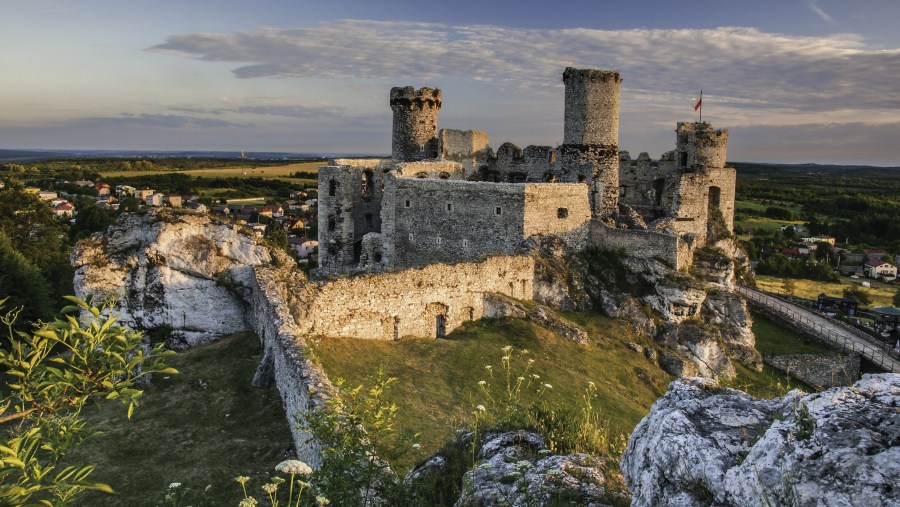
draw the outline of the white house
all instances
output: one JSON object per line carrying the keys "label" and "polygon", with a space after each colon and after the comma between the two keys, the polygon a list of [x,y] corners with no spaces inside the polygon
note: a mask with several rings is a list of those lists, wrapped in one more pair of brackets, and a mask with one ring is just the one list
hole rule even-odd
{"label": "white house", "polygon": [[876,279],[893,280],[897,278],[897,267],[885,261],[879,259],[867,261],[864,266],[864,272],[866,277]]}

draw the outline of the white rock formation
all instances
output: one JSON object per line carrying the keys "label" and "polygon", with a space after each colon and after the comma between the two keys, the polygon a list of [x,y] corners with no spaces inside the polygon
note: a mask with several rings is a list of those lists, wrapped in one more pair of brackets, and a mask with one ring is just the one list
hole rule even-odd
{"label": "white rock formation", "polygon": [[779,400],[757,400],[742,392],[721,387],[710,379],[692,378],[673,382],[667,394],[656,402],[650,412],[635,429],[620,465],[632,497],[632,506],[721,506],[782,505],[813,506],[900,506],[900,374],[865,375],[855,386],[808,395],[794,390]]}
{"label": "white rock formation", "polygon": [[120,314],[120,323],[136,329],[149,330],[164,327],[172,328],[173,346],[191,346],[211,340],[221,335],[248,329],[244,316],[243,292],[249,284],[253,266],[270,263],[271,258],[266,248],[258,244],[252,235],[243,233],[229,225],[213,222],[207,215],[153,210],[145,214],[125,214],[104,233],[99,233],[77,244],[72,256],[72,263],[76,269],[74,283],[76,294],[80,297],[92,294],[98,297],[111,297],[117,300],[115,312]]}

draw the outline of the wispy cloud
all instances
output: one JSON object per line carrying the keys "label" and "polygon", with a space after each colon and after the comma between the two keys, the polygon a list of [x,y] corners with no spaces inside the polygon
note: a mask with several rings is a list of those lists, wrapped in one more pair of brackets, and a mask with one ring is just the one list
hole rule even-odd
{"label": "wispy cloud", "polygon": [[[212,107],[182,106],[170,107],[172,111],[194,114],[212,115],[216,116],[228,114],[274,116],[289,118],[318,120],[328,118],[339,118],[345,115],[345,108],[329,105],[276,104],[257,104],[255,105],[235,106],[231,105]],[[229,104],[231,100],[222,103]]]}
{"label": "wispy cloud", "polygon": [[[476,79],[522,93],[557,93],[564,66],[614,68],[623,72],[625,90],[646,94],[685,94],[685,101],[701,86],[710,99],[735,107],[775,108],[809,112],[826,112],[838,108],[900,110],[900,89],[896,84],[895,68],[900,68],[900,49],[880,50],[870,49],[858,35],[810,37],[765,33],[753,28],[734,28],[669,30],[515,29],[484,25],[452,25],[433,23],[345,20],[292,29],[263,28],[227,34],[201,33],[177,35],[149,49],[201,60],[242,64],[232,70],[238,78],[282,77],[431,79],[450,78]],[[813,1],[809,7],[821,11]]]}
{"label": "wispy cloud", "polygon": [[818,0],[809,0],[808,7],[824,21],[830,24],[836,24],[832,17],[821,8],[818,4]]}
{"label": "wispy cloud", "polygon": [[74,127],[98,128],[126,126],[156,127],[170,129],[178,129],[191,126],[210,128],[240,126],[246,126],[240,124],[220,119],[196,117],[180,115],[158,114],[143,114],[123,113],[118,116],[80,118],[70,121]]}

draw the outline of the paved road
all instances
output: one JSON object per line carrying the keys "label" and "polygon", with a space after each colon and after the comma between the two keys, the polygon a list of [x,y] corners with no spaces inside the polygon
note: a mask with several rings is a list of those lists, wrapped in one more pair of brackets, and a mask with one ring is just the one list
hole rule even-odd
{"label": "paved road", "polygon": [[876,365],[889,372],[900,373],[900,360],[887,354],[884,350],[882,345],[864,333],[830,319],[803,307],[795,305],[751,288],[739,287],[738,292],[749,300],[763,305],[774,312],[815,334],[823,340],[844,351],[857,353],[866,358]]}

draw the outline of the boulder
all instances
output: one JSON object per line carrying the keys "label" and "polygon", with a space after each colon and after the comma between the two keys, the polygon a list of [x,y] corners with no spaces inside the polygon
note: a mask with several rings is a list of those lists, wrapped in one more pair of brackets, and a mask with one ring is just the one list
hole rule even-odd
{"label": "boulder", "polygon": [[756,399],[740,391],[721,387],[715,380],[690,378],[672,382],[666,395],[659,399],[635,429],[620,464],[635,506],[737,506],[760,505],[835,506],[863,505],[875,507],[900,504],[900,490],[896,483],[900,468],[900,374],[866,375],[853,386],[811,394],[795,390],[783,397],[771,400]]}

